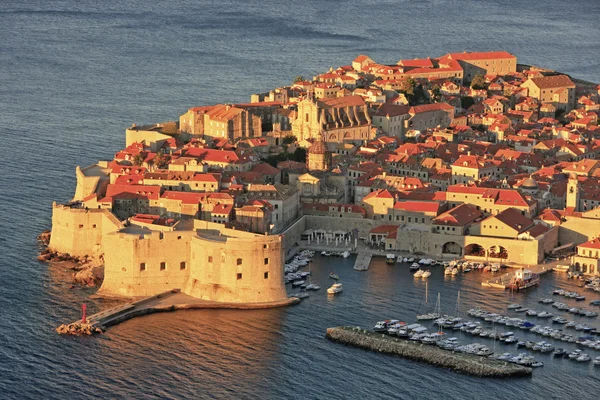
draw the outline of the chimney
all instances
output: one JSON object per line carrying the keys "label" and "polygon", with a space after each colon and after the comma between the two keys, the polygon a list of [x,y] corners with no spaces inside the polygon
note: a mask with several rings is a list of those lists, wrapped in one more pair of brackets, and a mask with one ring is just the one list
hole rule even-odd
{"label": "chimney", "polygon": [[467,153],[468,157],[469,156],[471,155],[471,151],[469,150]]}

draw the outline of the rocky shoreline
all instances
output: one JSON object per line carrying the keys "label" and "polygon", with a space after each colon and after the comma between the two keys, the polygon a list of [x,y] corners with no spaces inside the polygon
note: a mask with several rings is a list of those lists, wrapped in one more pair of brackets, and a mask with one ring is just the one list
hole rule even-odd
{"label": "rocky shoreline", "polygon": [[396,355],[416,361],[424,362],[428,364],[452,370],[459,373],[480,377],[513,377],[528,376],[532,374],[533,369],[483,357],[443,350],[435,346],[425,345],[361,329],[360,327],[335,327],[327,329],[327,338],[336,342],[382,353]]}
{"label": "rocky shoreline", "polygon": [[96,333],[103,333],[102,329],[101,329],[90,324],[84,323],[73,323],[69,324],[65,324],[61,325],[56,329],[57,333],[61,334],[65,334],[77,336],[88,335],[92,335]]}
{"label": "rocky shoreline", "polygon": [[39,261],[47,262],[53,265],[60,263],[64,263],[69,269],[73,271],[71,275],[73,282],[71,283],[90,287],[95,287],[101,285],[104,277],[104,265],[100,262],[88,256],[80,257],[73,256],[67,253],[62,253],[51,251],[48,247],[51,235],[50,231],[43,231],[38,237],[38,241],[41,247],[39,256],[37,257]]}

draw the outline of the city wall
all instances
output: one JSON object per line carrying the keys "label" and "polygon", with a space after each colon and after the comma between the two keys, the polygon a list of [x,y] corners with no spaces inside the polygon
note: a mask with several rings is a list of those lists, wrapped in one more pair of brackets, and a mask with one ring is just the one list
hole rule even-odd
{"label": "city wall", "polygon": [[282,245],[282,237],[278,235],[260,235],[222,228],[218,230],[201,230],[191,241],[191,264],[190,277],[184,289],[185,293],[198,298],[226,302],[242,302],[255,303],[280,301],[287,298],[284,282],[284,255]]}
{"label": "city wall", "polygon": [[73,208],[63,205],[57,205],[55,201],[53,204],[52,223],[52,229],[49,250],[63,253],[67,253],[73,256],[89,256],[99,261],[103,253],[103,241],[107,234],[121,229],[123,225],[109,210],[103,209],[95,209]]}

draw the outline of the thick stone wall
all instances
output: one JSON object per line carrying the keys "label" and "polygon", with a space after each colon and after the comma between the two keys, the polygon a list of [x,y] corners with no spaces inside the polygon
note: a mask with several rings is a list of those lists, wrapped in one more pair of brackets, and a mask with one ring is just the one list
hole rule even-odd
{"label": "thick stone wall", "polygon": [[66,206],[53,203],[52,226],[52,230],[49,248],[52,251],[67,253],[73,256],[83,256],[87,255],[98,260],[103,252],[103,240],[108,233],[117,231],[123,227],[122,223],[109,211],[105,209],[93,209],[73,208]]}
{"label": "thick stone wall", "polygon": [[[106,235],[104,240],[105,252],[105,278],[97,294],[109,296],[140,297],[153,295],[176,288],[183,289],[187,283],[192,267],[190,260],[190,246],[192,231],[181,231],[161,232],[136,229],[126,232],[116,232]],[[185,263],[182,268],[181,262]]]}
{"label": "thick stone wall", "polygon": [[560,245],[571,243],[580,244],[592,239],[600,234],[600,219],[572,217],[567,217],[566,221],[561,223],[558,232],[558,241]]}
{"label": "thick stone wall", "polygon": [[287,298],[284,282],[284,259],[282,245],[282,237],[278,235],[274,236],[258,235],[224,229],[220,232],[212,232],[201,231],[198,235],[193,237],[191,243],[191,256],[192,268],[190,272],[190,278],[184,290],[189,295],[203,299],[224,302],[240,302],[255,303],[279,301]]}

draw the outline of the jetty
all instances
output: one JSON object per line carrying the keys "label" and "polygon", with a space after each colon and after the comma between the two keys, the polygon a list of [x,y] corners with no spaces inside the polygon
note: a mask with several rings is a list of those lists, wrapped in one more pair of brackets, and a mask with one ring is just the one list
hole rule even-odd
{"label": "jetty", "polygon": [[301,300],[295,297],[290,297],[276,302],[254,303],[238,303],[207,301],[183,293],[177,288],[172,290],[116,306],[102,311],[87,317],[85,322],[81,320],[59,326],[56,330],[59,334],[86,335],[103,332],[109,327],[132,318],[153,313],[190,309],[259,309],[281,307],[298,304]]}
{"label": "jetty", "polygon": [[439,367],[450,369],[459,373],[480,377],[512,377],[529,376],[533,373],[531,368],[475,355],[453,352],[441,349],[436,346],[426,345],[415,342],[365,330],[359,327],[349,327],[338,327],[328,328],[326,337],[332,341],[381,353],[395,355],[412,360],[422,362]]}
{"label": "jetty", "polygon": [[372,258],[372,254],[370,253],[360,252],[362,253],[359,253],[356,259],[353,269],[359,271],[367,271],[369,267]]}

